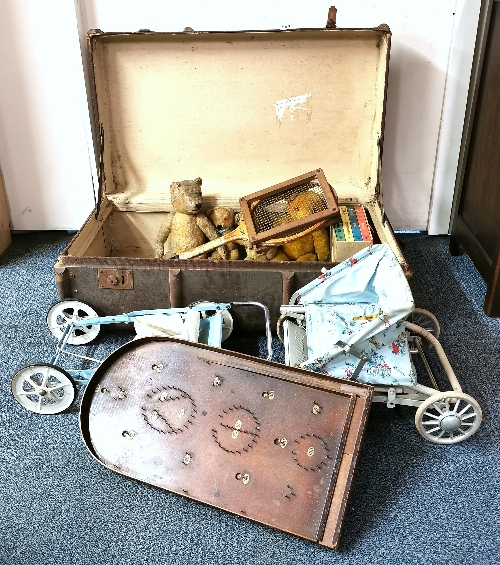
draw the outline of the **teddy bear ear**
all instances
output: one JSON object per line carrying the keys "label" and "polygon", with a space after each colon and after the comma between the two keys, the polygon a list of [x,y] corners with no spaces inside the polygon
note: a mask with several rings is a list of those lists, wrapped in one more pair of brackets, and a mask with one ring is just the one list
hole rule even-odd
{"label": "teddy bear ear", "polygon": [[202,185],[202,179],[199,177],[198,177],[193,181],[200,186]]}
{"label": "teddy bear ear", "polygon": [[214,210],[214,208],[209,208],[211,209],[208,209],[205,213],[206,216],[209,216]]}
{"label": "teddy bear ear", "polygon": [[180,183],[178,182],[175,182],[171,183],[170,187],[171,189],[175,189],[180,187]]}

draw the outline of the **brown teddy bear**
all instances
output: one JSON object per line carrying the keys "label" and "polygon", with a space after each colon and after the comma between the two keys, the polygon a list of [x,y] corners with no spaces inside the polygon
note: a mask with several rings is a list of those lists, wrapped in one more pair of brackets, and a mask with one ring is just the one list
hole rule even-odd
{"label": "brown teddy bear", "polygon": [[[323,228],[296,240],[282,245],[282,250],[290,260],[297,261],[327,261],[329,257],[329,237],[327,229]],[[304,217],[317,210],[321,210],[323,197],[312,191],[306,191],[301,193],[293,200],[288,204],[287,208],[290,215],[293,219],[299,219]]]}
{"label": "brown teddy bear", "polygon": [[[206,215],[200,212],[202,206],[201,177],[194,180],[186,180],[179,182],[173,182],[170,187],[171,199],[174,211],[168,214],[167,219],[162,225],[157,235],[155,249],[156,257],[164,257],[164,245],[169,235],[171,249],[174,255],[193,249],[209,240],[216,240],[219,236],[217,231]],[[227,249],[222,245],[217,249],[221,258],[227,259]],[[207,258],[205,253],[197,258]]]}
{"label": "brown teddy bear", "polygon": [[[215,227],[219,235],[221,235],[235,226],[235,213],[232,209],[225,207],[216,207],[209,209],[205,214]],[[239,245],[235,242],[230,242],[225,245],[229,253],[228,259],[233,260],[237,260],[240,258]],[[221,257],[219,251],[215,249],[210,256],[211,259],[221,260]]]}

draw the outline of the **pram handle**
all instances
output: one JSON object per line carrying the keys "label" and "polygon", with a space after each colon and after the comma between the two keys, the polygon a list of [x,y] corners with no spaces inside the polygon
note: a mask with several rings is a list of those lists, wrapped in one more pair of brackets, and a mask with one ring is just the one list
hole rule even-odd
{"label": "pram handle", "polygon": [[423,337],[433,345],[437,355],[454,391],[462,392],[462,388],[440,343],[430,332],[415,324],[409,322],[405,322],[406,329],[414,333]]}

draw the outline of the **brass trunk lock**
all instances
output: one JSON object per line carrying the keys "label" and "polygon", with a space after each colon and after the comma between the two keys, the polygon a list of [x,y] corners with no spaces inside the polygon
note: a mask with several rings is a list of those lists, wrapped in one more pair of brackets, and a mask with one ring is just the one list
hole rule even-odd
{"label": "brass trunk lock", "polygon": [[99,288],[106,289],[111,289],[130,290],[134,288],[133,270],[117,269],[98,269],[98,282]]}

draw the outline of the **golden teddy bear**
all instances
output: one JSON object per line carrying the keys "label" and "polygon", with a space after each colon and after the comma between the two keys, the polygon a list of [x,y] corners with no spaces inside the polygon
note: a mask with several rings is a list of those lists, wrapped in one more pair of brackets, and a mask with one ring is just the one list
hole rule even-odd
{"label": "golden teddy bear", "polygon": [[[290,261],[328,261],[329,258],[330,244],[328,232],[326,228],[322,228],[291,242],[282,245],[281,248]],[[290,215],[293,219],[300,219],[310,214],[315,211],[323,209],[323,196],[312,191],[305,191],[297,196],[287,205],[287,209]]]}
{"label": "golden teddy bear", "polygon": [[[202,179],[198,177],[194,180],[186,180],[179,182],[173,182],[170,187],[171,199],[174,211],[168,214],[166,221],[161,226],[156,239],[155,250],[156,256],[160,258],[164,256],[164,244],[170,235],[170,246],[174,256],[193,249],[208,241],[217,239],[219,235],[217,231],[206,215],[200,212],[202,205],[202,194],[201,189]],[[224,245],[217,248],[220,258],[226,259],[228,254]],[[205,253],[196,258],[207,258]]]}

